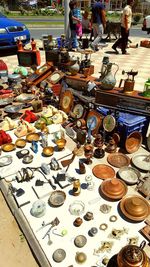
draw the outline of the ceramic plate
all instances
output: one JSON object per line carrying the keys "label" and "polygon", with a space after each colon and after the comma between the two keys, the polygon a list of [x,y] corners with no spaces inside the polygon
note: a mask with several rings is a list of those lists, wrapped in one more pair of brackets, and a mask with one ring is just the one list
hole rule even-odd
{"label": "ceramic plate", "polygon": [[124,166],[128,166],[130,163],[130,158],[124,154],[122,153],[118,153],[119,152],[115,153],[112,153],[108,155],[107,159],[108,163],[115,167],[120,168]]}
{"label": "ceramic plate", "polygon": [[13,159],[12,156],[4,156],[0,158],[0,167],[3,167],[8,165],[12,163]]}
{"label": "ceramic plate", "polygon": [[22,108],[22,105],[8,105],[10,106],[6,106],[4,109],[5,112],[10,113],[15,113],[19,112]]}
{"label": "ceramic plate", "polygon": [[35,97],[35,95],[33,94],[21,94],[15,98],[15,101],[20,102],[32,101]]}
{"label": "ceramic plate", "polygon": [[57,191],[52,192],[49,198],[49,201],[50,205],[54,206],[55,207],[61,206],[64,202],[66,198],[66,196],[65,192],[59,190],[55,190]]}
{"label": "ceramic plate", "polygon": [[143,154],[139,154],[137,155],[132,158],[132,160],[133,164],[138,168],[144,171],[150,171],[150,155]]}
{"label": "ceramic plate", "polygon": [[126,167],[121,167],[118,172],[119,176],[125,183],[129,185],[133,185],[137,183],[139,178],[141,177],[139,176],[141,176],[139,171],[136,169],[131,167],[125,166]]}
{"label": "ceramic plate", "polygon": [[98,178],[103,179],[113,178],[115,175],[115,170],[111,167],[105,164],[99,164],[95,166],[94,166],[92,170],[93,174]]}

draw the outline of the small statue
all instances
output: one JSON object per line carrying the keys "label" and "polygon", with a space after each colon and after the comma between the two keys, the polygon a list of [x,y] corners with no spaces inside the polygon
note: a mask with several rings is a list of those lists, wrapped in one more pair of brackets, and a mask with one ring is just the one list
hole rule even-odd
{"label": "small statue", "polygon": [[103,143],[103,138],[101,134],[97,134],[96,139],[95,137],[94,143],[93,143],[95,147],[97,147],[97,149],[95,149],[94,153],[94,157],[97,158],[103,158],[105,154],[104,150],[102,149],[104,142]]}
{"label": "small statue", "polygon": [[36,47],[36,43],[33,37],[31,40],[31,45],[32,51],[36,51],[37,49]]}
{"label": "small statue", "polygon": [[111,137],[108,144],[107,145],[106,150],[105,148],[106,152],[111,153],[112,153],[116,152],[117,148],[116,142],[115,141],[113,137]]}

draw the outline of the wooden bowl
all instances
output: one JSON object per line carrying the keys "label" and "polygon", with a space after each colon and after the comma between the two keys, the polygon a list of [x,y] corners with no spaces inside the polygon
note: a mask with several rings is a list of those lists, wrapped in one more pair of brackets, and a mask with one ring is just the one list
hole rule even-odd
{"label": "wooden bowl", "polygon": [[54,152],[54,147],[50,146],[45,147],[43,148],[43,152],[42,152],[44,156],[52,156]]}
{"label": "wooden bowl", "polygon": [[125,144],[126,151],[129,153],[133,153],[137,151],[140,147],[142,143],[142,134],[140,132],[136,131],[132,132],[126,139]]}
{"label": "wooden bowl", "polygon": [[127,186],[122,180],[115,178],[111,178],[113,179],[107,179],[102,182],[100,186],[100,190],[104,195],[105,196],[110,199],[114,200],[118,200],[122,198],[127,192]]}
{"label": "wooden bowl", "polygon": [[58,148],[58,150],[61,150],[65,147],[66,143],[66,139],[62,138],[57,140],[55,141],[57,142],[55,142]]}
{"label": "wooden bowl", "polygon": [[15,143],[16,147],[20,148],[24,148],[26,144],[26,140],[24,139],[20,139],[22,138],[18,139],[17,139]]}

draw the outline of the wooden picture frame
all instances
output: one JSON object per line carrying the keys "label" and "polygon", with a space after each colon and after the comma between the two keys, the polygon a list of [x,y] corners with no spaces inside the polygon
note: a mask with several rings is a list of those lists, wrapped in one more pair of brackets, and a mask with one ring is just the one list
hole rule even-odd
{"label": "wooden picture frame", "polygon": [[52,84],[55,84],[59,82],[65,75],[65,73],[61,72],[63,71],[57,70],[55,71],[51,74],[49,74],[51,75],[47,77],[46,81]]}
{"label": "wooden picture frame", "polygon": [[87,116],[86,122],[87,126],[87,128],[91,127],[91,131],[92,135],[95,134],[97,134],[99,129],[102,124],[102,115],[94,110],[90,110]]}
{"label": "wooden picture frame", "polygon": [[71,110],[72,108],[74,98],[72,92],[70,90],[66,90],[66,91],[61,93],[60,99],[60,103],[59,105],[60,109],[64,111],[64,112],[68,114]]}

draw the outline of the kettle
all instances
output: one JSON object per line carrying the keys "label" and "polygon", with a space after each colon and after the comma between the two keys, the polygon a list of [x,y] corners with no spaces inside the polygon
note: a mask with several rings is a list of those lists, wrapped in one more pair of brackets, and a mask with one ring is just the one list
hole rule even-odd
{"label": "kettle", "polygon": [[[101,81],[100,89],[108,90],[112,90],[114,87],[116,83],[116,79],[115,77],[117,72],[119,68],[119,66],[117,64],[113,63],[108,63],[106,66],[105,70],[103,74],[103,77]],[[114,64],[117,68],[114,74],[113,76],[111,69],[112,71],[112,67]]]}
{"label": "kettle", "polygon": [[128,245],[122,248],[118,254],[117,257],[117,261],[118,267],[150,267],[150,262],[148,257],[144,251],[143,250],[144,246],[145,248],[146,243],[144,240],[139,247],[135,245]]}

